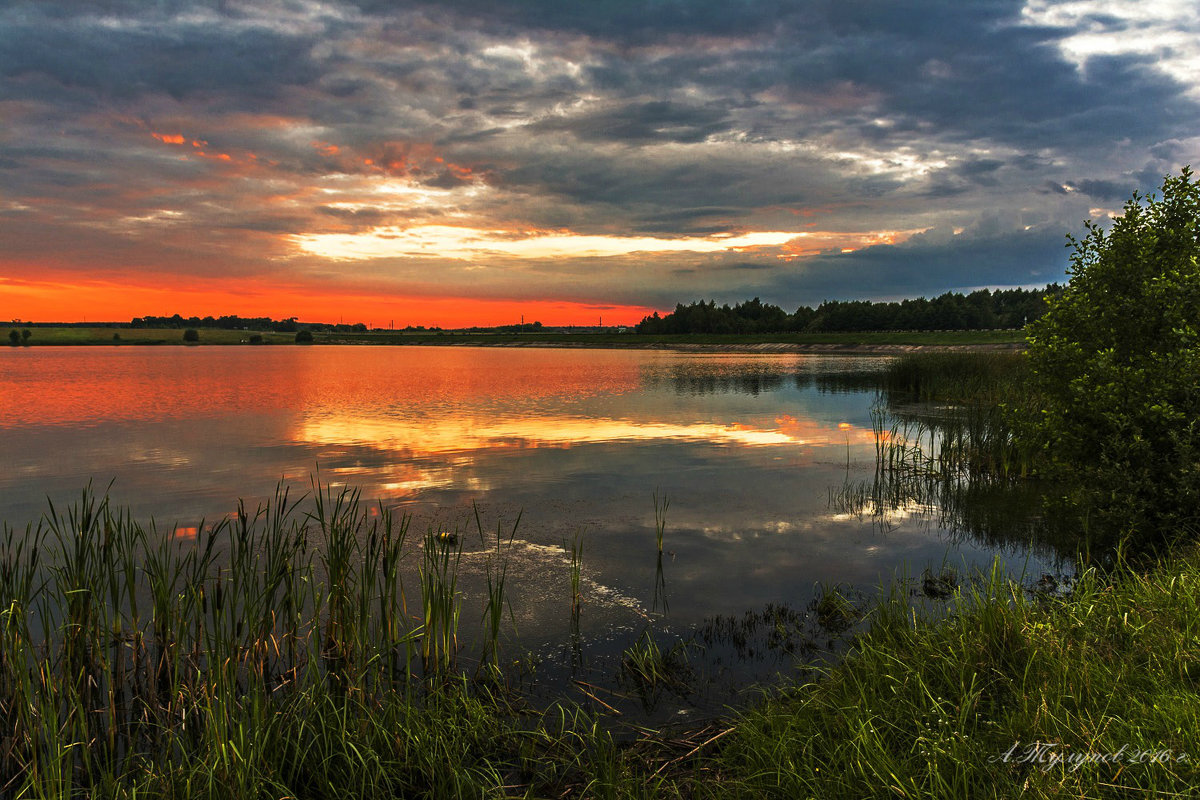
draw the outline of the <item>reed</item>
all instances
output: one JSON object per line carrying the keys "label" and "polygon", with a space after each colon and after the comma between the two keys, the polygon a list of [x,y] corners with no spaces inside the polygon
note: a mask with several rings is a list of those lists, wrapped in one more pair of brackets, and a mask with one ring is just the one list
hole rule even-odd
{"label": "reed", "polygon": [[564,539],[563,546],[569,556],[569,575],[571,595],[571,615],[573,623],[577,626],[580,614],[582,601],[581,590],[581,571],[584,548],[583,531],[580,529],[575,532],[573,539],[569,543]]}
{"label": "reed", "polygon": [[620,675],[623,683],[638,695],[645,709],[651,710],[655,707],[664,691],[671,691],[681,695],[686,694],[693,673],[688,664],[687,650],[689,645],[681,640],[664,649],[659,643],[651,629],[646,627],[637,641],[623,651],[620,663]]}
{"label": "reed", "polygon": [[670,500],[665,494],[660,497],[659,492],[656,490],[653,495],[656,541],[657,549],[660,554],[663,552],[663,541],[665,532],[666,520],[666,514],[670,504]]}
{"label": "reed", "polygon": [[455,589],[458,547],[430,535],[421,566],[423,623],[415,628],[408,620],[401,570],[409,521],[380,506],[365,506],[356,490],[326,488],[315,482],[306,513],[282,486],[271,501],[251,511],[241,503],[232,517],[186,529],[145,527],[88,490],[70,508],[50,508],[42,524],[19,533],[6,526],[0,542],[0,718],[8,734],[0,739],[0,796],[92,797],[129,790],[145,778],[161,790],[161,776],[179,774],[178,763],[203,755],[207,773],[189,775],[187,785],[253,797],[271,784],[250,755],[284,719],[317,702],[326,710],[336,702],[361,711],[400,702],[424,709],[430,694],[414,691],[412,665],[418,655],[426,675],[439,675],[445,691],[456,652],[460,602]]}
{"label": "reed", "polygon": [[423,620],[420,630],[422,667],[426,676],[444,679],[455,666],[458,650],[457,632],[461,606],[457,591],[457,579],[462,550],[462,544],[457,534],[445,537],[431,527],[425,536],[420,580]]}
{"label": "reed", "polygon": [[[505,609],[515,631],[515,616],[510,602],[505,593],[509,555],[522,515],[518,515],[506,539],[498,521],[496,526],[494,550],[490,553],[485,566],[487,598],[483,614],[484,638],[483,651],[480,662],[480,667],[494,677],[498,677],[501,632]],[[481,544],[487,544],[482,522],[477,506],[473,506],[473,512]]]}
{"label": "reed", "polygon": [[1032,477],[1033,456],[1014,433],[1011,423],[1015,409],[1036,404],[1025,390],[1025,366],[1022,354],[922,353],[895,359],[884,374],[881,392],[871,412],[876,446],[876,469],[872,480],[847,481],[842,487],[830,489],[829,506],[840,513],[871,518],[884,529],[915,515],[957,535],[977,536],[992,544],[1029,543],[1053,549],[1063,545],[1065,555],[1073,557],[1076,539],[1057,530],[1052,520],[1037,514],[1044,489]]}
{"label": "reed", "polygon": [[[1026,589],[995,570],[978,576],[924,575],[953,611],[935,622],[918,617],[905,586],[866,608],[844,587],[822,591],[809,611],[822,630],[870,621],[844,661],[801,673],[752,709],[726,719],[653,733],[556,702],[542,712],[451,669],[457,649],[459,540],[428,533],[415,556],[422,585],[421,617],[410,623],[401,576],[408,522],[360,501],[356,491],[315,486],[313,497],[294,499],[282,488],[269,503],[196,528],[194,536],[179,538],[174,527],[143,526],[87,489],[71,508],[51,509],[40,525],[0,533],[0,795],[6,798],[355,797],[793,797],[1189,796],[1200,778],[1193,754],[1200,753],[1196,687],[1200,679],[1195,620],[1200,618],[1200,557],[1190,551],[1150,569],[1118,567],[1082,569],[1070,592]],[[622,681],[649,707],[667,691],[684,697],[693,691],[688,646],[647,629],[621,656]],[[1015,743],[1054,743],[1062,754],[1167,753],[1171,761],[1060,763],[1049,768],[1003,756]],[[778,648],[812,656],[803,616],[775,610],[742,626],[789,632]],[[494,574],[504,576],[505,533],[497,528]],[[500,579],[484,618],[507,601]]]}
{"label": "reed", "polygon": [[910,353],[899,357],[889,363],[882,376],[882,389],[891,396],[915,402],[940,402],[996,405],[1020,394],[1019,387],[1025,384],[1026,359],[1022,352],[935,352]]}

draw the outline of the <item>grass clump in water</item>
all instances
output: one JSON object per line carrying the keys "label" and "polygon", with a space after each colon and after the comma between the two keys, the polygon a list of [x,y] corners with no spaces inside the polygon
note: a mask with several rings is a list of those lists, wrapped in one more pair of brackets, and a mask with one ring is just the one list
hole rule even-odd
{"label": "grass clump in water", "polygon": [[43,525],[20,532],[5,527],[0,538],[0,755],[0,797],[204,797],[479,796],[504,784],[499,772],[516,764],[518,718],[485,688],[453,671],[460,600],[453,584],[458,546],[429,535],[421,563],[422,610],[408,610],[401,573],[408,521],[361,502],[357,491],[313,487],[311,510],[301,516],[285,489],[252,514],[245,509],[218,524],[166,530],[141,525],[89,492],[62,513],[52,507]]}

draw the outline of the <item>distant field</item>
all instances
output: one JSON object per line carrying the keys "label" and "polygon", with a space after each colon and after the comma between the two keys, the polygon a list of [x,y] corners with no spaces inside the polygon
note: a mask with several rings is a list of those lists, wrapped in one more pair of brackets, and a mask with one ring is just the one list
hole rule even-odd
{"label": "distant field", "polygon": [[[854,332],[850,333],[801,333],[737,335],[661,335],[566,333],[438,333],[420,332],[314,333],[315,344],[507,346],[649,347],[679,345],[743,345],[766,344],[827,345],[916,345],[937,346],[1021,343],[1025,335],[1019,330],[993,331]],[[28,345],[33,346],[60,345],[160,345],[183,344],[183,329],[120,329],[100,327],[32,327]],[[296,334],[215,329],[199,329],[199,345],[225,345],[248,344],[251,336],[261,334],[264,344],[292,344]],[[0,324],[0,336],[7,338],[7,331]]]}
{"label": "distant field", "polygon": [[[183,329],[135,329],[96,327],[30,327],[31,334],[28,344],[32,346],[63,345],[147,345],[183,344]],[[254,332],[241,330],[199,329],[199,344],[222,345],[248,344],[251,336],[257,334],[262,336],[265,344],[293,343],[295,333]],[[0,336],[7,345],[8,331],[0,323]],[[20,330],[23,326],[8,326]]]}

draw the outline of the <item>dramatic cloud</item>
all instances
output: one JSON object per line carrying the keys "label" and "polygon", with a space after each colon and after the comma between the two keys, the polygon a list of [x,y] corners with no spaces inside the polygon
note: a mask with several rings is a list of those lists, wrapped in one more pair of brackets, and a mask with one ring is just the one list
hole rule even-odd
{"label": "dramatic cloud", "polygon": [[0,15],[0,317],[120,318],[139,313],[259,313],[439,324],[477,313],[491,323],[540,312],[546,322],[635,320],[648,310],[702,297],[734,301],[755,295],[789,307],[830,298],[902,297],[983,286],[1035,285],[1063,279],[1065,234],[1117,211],[1134,189],[1149,190],[1200,154],[1200,11],[1184,0],[1115,4],[1089,0],[834,2],[766,0],[562,4],[553,2],[298,0],[174,2],[14,0]]}

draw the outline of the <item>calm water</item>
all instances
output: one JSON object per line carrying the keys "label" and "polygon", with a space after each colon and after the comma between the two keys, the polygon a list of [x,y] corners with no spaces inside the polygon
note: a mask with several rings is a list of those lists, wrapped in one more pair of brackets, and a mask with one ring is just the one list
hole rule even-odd
{"label": "calm water", "polygon": [[[510,579],[520,638],[528,645],[554,647],[566,637],[569,603],[565,540],[581,531],[585,541],[583,634],[595,638],[637,629],[653,613],[656,564],[653,494],[669,497],[663,575],[671,625],[679,629],[773,603],[804,607],[818,582],[873,587],[899,574],[918,575],[927,567],[987,564],[993,550],[939,528],[936,513],[894,512],[886,524],[837,511],[830,492],[874,474],[873,391],[828,391],[828,376],[882,366],[881,359],[791,355],[691,354],[655,351],[406,347],[54,348],[0,349],[0,518],[19,528],[45,512],[47,496],[60,504],[76,497],[89,480],[138,516],[185,535],[204,517],[210,520],[272,495],[279,480],[304,489],[318,466],[323,480],[350,485],[413,514],[417,526],[473,527],[472,502],[488,527],[510,526],[521,512]],[[472,618],[472,559],[482,547],[466,536],[464,620]],[[1001,555],[1014,572],[1042,570],[1042,565],[1018,548]]]}

